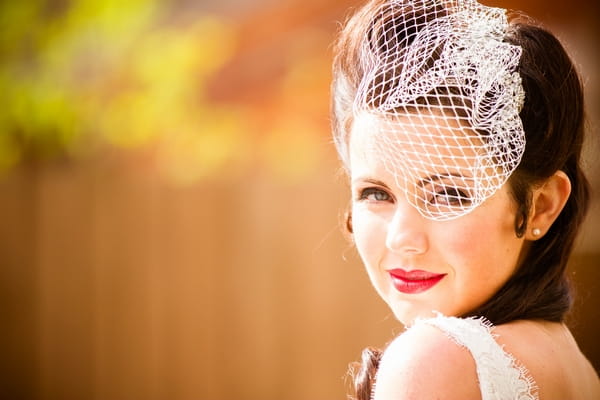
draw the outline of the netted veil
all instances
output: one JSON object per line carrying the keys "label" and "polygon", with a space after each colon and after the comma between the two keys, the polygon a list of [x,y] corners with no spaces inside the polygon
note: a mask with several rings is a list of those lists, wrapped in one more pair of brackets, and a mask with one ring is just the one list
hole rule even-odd
{"label": "netted veil", "polygon": [[[359,48],[362,75],[351,109],[354,128],[369,131],[371,139],[364,144],[364,151],[381,161],[403,191],[408,201],[425,217],[437,220],[452,219],[470,212],[503,185],[520,162],[525,146],[525,137],[519,113],[524,102],[524,93],[518,71],[521,48],[503,41],[509,27],[505,10],[483,6],[473,0],[430,1],[426,0],[399,0],[382,3]],[[349,131],[336,133],[335,141],[343,160],[347,151]]]}

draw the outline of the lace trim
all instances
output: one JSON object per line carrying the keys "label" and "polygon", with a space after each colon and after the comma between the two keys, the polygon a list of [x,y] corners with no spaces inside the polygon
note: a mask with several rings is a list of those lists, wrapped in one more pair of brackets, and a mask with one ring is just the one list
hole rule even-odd
{"label": "lace trim", "polygon": [[436,327],[441,330],[451,339],[459,345],[470,351],[476,363],[477,373],[482,396],[482,400],[539,400],[536,383],[525,366],[521,364],[499,344],[494,340],[498,335],[492,333],[493,325],[484,318],[465,318],[447,317],[438,313],[437,317],[417,320],[415,324],[424,323]]}

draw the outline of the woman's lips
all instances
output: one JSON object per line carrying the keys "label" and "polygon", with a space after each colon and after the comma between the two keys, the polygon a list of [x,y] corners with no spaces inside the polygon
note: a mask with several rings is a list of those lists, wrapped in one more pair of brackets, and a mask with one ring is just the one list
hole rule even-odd
{"label": "woman's lips", "polygon": [[408,271],[400,269],[387,270],[391,277],[394,287],[400,292],[408,294],[414,294],[423,292],[431,288],[444,278],[447,274],[438,274],[420,270],[414,270]]}

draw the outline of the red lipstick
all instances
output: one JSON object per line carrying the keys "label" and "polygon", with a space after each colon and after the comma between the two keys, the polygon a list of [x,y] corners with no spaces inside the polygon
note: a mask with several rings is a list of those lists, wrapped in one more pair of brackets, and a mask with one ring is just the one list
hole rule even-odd
{"label": "red lipstick", "polygon": [[437,274],[421,270],[414,270],[408,271],[401,269],[393,269],[388,271],[392,279],[392,282],[395,288],[401,293],[412,294],[420,293],[429,290],[446,276],[446,274]]}

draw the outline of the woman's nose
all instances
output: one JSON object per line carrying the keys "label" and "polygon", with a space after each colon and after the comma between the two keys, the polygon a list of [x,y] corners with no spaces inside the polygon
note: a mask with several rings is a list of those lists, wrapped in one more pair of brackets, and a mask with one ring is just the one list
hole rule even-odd
{"label": "woman's nose", "polygon": [[426,221],[416,208],[407,203],[398,203],[392,218],[388,223],[386,239],[386,247],[391,251],[397,253],[409,253],[420,254],[426,252],[428,248],[428,239],[426,231]]}

